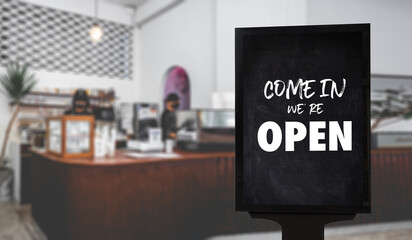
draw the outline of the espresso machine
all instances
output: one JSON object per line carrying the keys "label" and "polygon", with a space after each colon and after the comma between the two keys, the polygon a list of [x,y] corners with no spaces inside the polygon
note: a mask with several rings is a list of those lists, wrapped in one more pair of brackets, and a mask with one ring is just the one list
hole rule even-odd
{"label": "espresso machine", "polygon": [[132,138],[127,141],[127,148],[130,150],[134,150],[143,152],[162,151],[164,146],[161,137],[161,130],[159,126],[159,117],[158,104],[154,103],[134,103],[131,110],[133,113],[132,121],[131,123],[133,131]]}

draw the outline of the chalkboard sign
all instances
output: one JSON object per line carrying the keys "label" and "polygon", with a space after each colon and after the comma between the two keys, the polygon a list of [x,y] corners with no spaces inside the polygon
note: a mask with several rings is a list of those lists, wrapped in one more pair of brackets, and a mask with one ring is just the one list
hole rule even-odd
{"label": "chalkboard sign", "polygon": [[369,116],[370,96],[370,24],[352,24],[346,25],[276,27],[254,28],[236,28],[236,207],[237,211],[262,212],[325,213],[349,213],[370,212],[370,120]]}

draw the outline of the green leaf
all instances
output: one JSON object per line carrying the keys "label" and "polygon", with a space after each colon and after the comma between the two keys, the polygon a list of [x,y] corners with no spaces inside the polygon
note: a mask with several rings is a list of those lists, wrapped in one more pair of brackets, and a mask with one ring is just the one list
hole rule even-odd
{"label": "green leaf", "polygon": [[25,64],[22,66],[17,62],[9,64],[6,68],[6,73],[0,76],[0,84],[1,86],[7,94],[11,101],[17,103],[37,85],[38,81],[35,76],[35,75],[30,73],[28,64]]}
{"label": "green leaf", "polygon": [[403,118],[406,119],[412,118],[412,109],[409,109],[408,112],[407,111],[404,115],[403,113]]}

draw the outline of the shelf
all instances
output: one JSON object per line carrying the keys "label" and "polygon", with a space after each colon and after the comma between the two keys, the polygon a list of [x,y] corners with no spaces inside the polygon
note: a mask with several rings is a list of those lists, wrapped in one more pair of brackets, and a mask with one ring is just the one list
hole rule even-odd
{"label": "shelf", "polygon": [[[24,103],[20,103],[20,107],[31,108],[41,108],[39,107],[48,108],[52,108],[67,109],[71,108],[71,105],[67,105],[51,104],[38,104]],[[96,107],[97,106],[93,104],[89,106],[92,108]],[[11,106],[12,104],[13,103],[8,104]]]}
{"label": "shelf", "polygon": [[39,118],[19,118],[16,120],[20,123],[18,124],[31,123],[39,123],[44,122],[44,120]]}
{"label": "shelf", "polygon": [[61,93],[45,92],[31,92],[26,95],[43,96],[60,97],[72,97],[72,94],[65,93]]}
{"label": "shelf", "polygon": [[36,104],[24,103],[20,103],[20,107],[33,108],[37,108],[41,107],[46,108],[56,108],[65,109],[70,107],[69,105],[65,105],[51,104]]}
{"label": "shelf", "polygon": [[[54,97],[60,97],[69,98],[73,97],[73,94],[66,93],[62,93],[44,92],[35,92],[35,91],[27,94],[27,95],[36,96]],[[109,101],[117,99],[114,97],[109,97],[89,96],[89,99],[94,100],[96,100]]]}

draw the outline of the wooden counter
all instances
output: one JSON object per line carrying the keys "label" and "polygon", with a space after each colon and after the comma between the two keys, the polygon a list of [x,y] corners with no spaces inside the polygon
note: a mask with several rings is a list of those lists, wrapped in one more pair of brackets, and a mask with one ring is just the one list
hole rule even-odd
{"label": "wooden counter", "polygon": [[[66,159],[33,151],[30,166],[30,193],[33,215],[40,226],[51,240],[116,239],[126,240],[149,239],[187,239],[194,240],[220,234],[279,230],[279,226],[269,221],[250,218],[247,213],[234,212],[234,153],[181,153],[180,158],[164,159],[133,159],[125,157],[119,150],[114,158],[100,159]],[[350,224],[407,220],[412,219],[412,150],[398,150],[373,150],[371,154],[372,188],[372,214],[358,214],[354,221],[341,222],[337,224]]]}
{"label": "wooden counter", "polygon": [[179,153],[181,157],[168,159],[157,158],[135,159],[125,157],[119,150],[114,158],[78,159],[67,159],[44,153],[33,151],[31,168],[32,212],[35,219],[49,238],[61,240],[70,239],[81,240],[126,239],[203,239],[208,236],[219,234],[251,231],[272,230],[274,224],[261,220],[252,220],[247,213],[235,213],[234,208],[234,152],[206,153]]}
{"label": "wooden counter", "polygon": [[222,158],[234,158],[235,155],[234,152],[216,152],[206,153],[184,152],[176,152],[179,156],[175,158],[133,158],[126,156],[124,151],[117,150],[114,157],[88,158],[66,158],[53,154],[47,153],[41,152],[43,151],[31,150],[38,155],[46,158],[52,161],[65,164],[71,165],[94,166],[92,167],[101,166],[111,166],[115,165],[136,164],[154,163],[161,162],[168,162],[183,161],[197,159]]}

